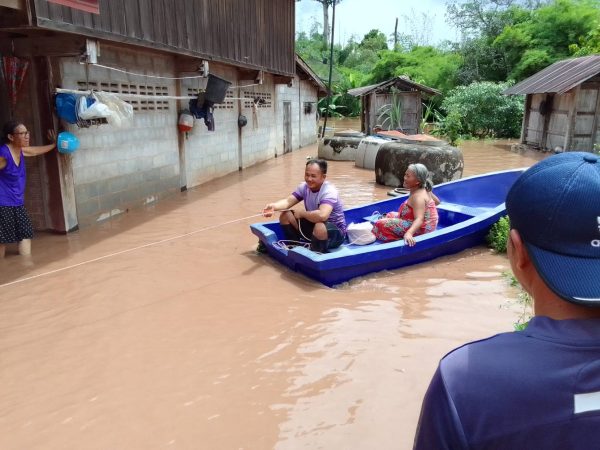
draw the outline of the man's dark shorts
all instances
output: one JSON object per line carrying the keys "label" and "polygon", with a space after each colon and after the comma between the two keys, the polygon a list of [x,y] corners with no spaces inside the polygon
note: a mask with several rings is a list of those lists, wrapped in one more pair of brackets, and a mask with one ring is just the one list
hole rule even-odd
{"label": "man's dark shorts", "polygon": [[[344,241],[344,236],[337,226],[332,223],[327,221],[325,223],[328,235],[328,244],[327,248],[331,249],[339,247]],[[310,242],[312,237],[313,231],[315,224],[305,219],[299,219],[299,225],[302,233],[298,237],[298,239],[303,241]]]}

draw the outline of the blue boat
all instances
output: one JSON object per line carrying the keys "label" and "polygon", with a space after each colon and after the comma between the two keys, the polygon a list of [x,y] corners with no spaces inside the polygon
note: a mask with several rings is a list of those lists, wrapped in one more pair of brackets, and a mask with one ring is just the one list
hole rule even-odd
{"label": "blue boat", "polygon": [[[279,262],[290,268],[331,287],[359,276],[378,271],[394,269],[427,261],[445,255],[453,254],[484,243],[490,227],[506,214],[504,201],[511,186],[525,169],[515,169],[474,176],[437,185],[433,189],[442,202],[438,206],[439,223],[435,231],[415,238],[417,244],[412,247],[405,245],[404,240],[389,242],[376,241],[367,245],[358,245],[346,242],[339,248],[322,255],[301,246],[289,248],[279,242],[285,239],[278,221],[251,224],[251,230],[265,246],[269,255]],[[347,224],[376,220],[379,214],[397,210],[408,194],[345,210]]]}

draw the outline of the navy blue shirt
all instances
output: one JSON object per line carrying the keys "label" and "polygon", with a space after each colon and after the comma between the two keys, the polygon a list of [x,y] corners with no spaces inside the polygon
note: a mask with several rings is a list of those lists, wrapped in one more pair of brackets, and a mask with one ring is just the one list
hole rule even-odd
{"label": "navy blue shirt", "polygon": [[442,359],[425,396],[414,444],[415,450],[460,449],[586,449],[600,449],[600,319],[556,321],[546,317],[534,317],[524,331],[501,334],[457,348]]}

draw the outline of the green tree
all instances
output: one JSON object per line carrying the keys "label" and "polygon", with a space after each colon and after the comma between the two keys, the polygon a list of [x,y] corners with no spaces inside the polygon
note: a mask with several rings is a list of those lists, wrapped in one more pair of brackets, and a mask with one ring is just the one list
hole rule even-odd
{"label": "green tree", "polygon": [[476,82],[468,86],[460,86],[452,90],[442,102],[442,109],[447,112],[448,117],[460,117],[460,134],[473,136],[481,138],[486,137],[514,137],[519,136],[523,112],[523,98],[519,96],[506,96],[501,93],[513,83]]}
{"label": "green tree", "polygon": [[583,56],[600,53],[600,24],[598,24],[596,28],[591,31],[584,37],[579,39],[579,42],[572,44],[569,48],[570,52],[576,57]]}
{"label": "green tree", "polygon": [[397,76],[407,76],[412,80],[443,91],[447,91],[456,86],[457,82],[456,75],[462,61],[460,55],[451,51],[444,51],[430,47],[415,47],[410,51],[406,52],[396,51],[381,51],[379,60],[374,66],[368,83],[378,83]]}
{"label": "green tree", "polygon": [[341,67],[339,80],[333,87],[334,92],[340,94],[338,101],[339,105],[344,107],[344,115],[350,117],[356,117],[360,115],[360,102],[359,98],[349,95],[348,90],[359,87],[364,85],[366,76],[360,72],[346,67]]}
{"label": "green tree", "polygon": [[[327,43],[330,41],[329,13],[329,7],[335,3],[337,5],[343,0],[312,0],[321,4],[323,9],[323,41]],[[300,1],[302,0],[295,0]]]}
{"label": "green tree", "polygon": [[361,42],[358,46],[361,49],[367,50],[371,50],[375,52],[388,49],[386,35],[377,29],[373,29],[366,34]]}
{"label": "green tree", "polygon": [[[311,29],[309,34],[301,32],[296,35],[295,50],[302,58],[315,72],[322,80],[328,80],[329,66],[328,61],[330,53],[328,48],[323,41],[320,31],[320,23],[315,23]],[[333,81],[339,80],[340,75],[336,64],[333,69]],[[334,59],[339,58],[340,46],[334,46]]]}
{"label": "green tree", "polygon": [[[447,5],[446,16],[449,22],[454,24],[459,30],[465,38],[490,37],[494,37],[501,33],[504,27],[512,23],[514,19],[514,12],[522,9],[523,5],[530,5],[530,2],[520,2],[517,0],[472,0],[464,2],[457,0],[452,0]],[[526,10],[528,6],[524,6]]]}
{"label": "green tree", "polygon": [[487,80],[496,81],[506,81],[509,71],[508,64],[504,53],[493,45],[494,41],[507,26],[526,20],[530,11],[521,5],[525,3],[514,0],[473,0],[463,3],[455,0],[447,5],[447,19],[459,29],[463,37],[458,50],[463,58],[463,63],[456,77],[461,84],[469,84],[475,81]]}
{"label": "green tree", "polygon": [[368,74],[379,60],[379,54],[383,49],[387,50],[387,40],[385,35],[377,29],[373,29],[363,37],[363,39],[357,44],[353,37],[341,52],[345,56],[342,63],[347,67],[353,69],[364,74]]}
{"label": "green tree", "polygon": [[555,0],[531,12],[526,19],[515,24],[506,26],[493,42],[493,46],[498,50],[503,53],[507,62],[508,77],[519,80],[531,75],[556,61],[570,56],[572,46],[585,40],[598,26],[600,19],[600,0]]}

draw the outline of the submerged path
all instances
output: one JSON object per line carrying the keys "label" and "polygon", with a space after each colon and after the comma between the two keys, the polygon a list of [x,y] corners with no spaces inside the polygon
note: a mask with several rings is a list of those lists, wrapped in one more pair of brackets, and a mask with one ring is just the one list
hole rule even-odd
{"label": "submerged path", "polygon": [[[516,293],[506,286],[501,274],[508,269],[507,259],[482,247],[407,269],[368,275],[332,290],[290,271],[254,251],[257,242],[247,227],[267,201],[288,195],[301,180],[306,157],[318,151],[312,146],[214,181],[144,209],[131,211],[109,222],[65,236],[40,233],[33,242],[33,258],[25,259],[9,253],[0,266],[0,449],[93,449],[120,448],[295,449],[299,448],[410,449],[423,393],[441,355],[463,342],[511,329],[520,309],[513,302]],[[329,179],[337,185],[348,207],[386,197],[387,188],[374,185],[374,175],[347,162],[331,162]],[[531,165],[540,156],[509,153],[506,145],[469,143],[465,148],[465,175]]]}

